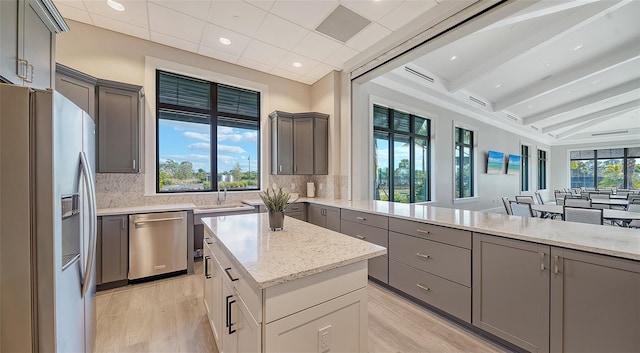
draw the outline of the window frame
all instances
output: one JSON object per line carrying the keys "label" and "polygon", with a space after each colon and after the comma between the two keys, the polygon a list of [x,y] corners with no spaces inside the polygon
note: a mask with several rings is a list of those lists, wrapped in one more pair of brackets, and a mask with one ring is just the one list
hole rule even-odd
{"label": "window frame", "polygon": [[[155,193],[159,195],[204,193],[207,194],[218,191],[218,147],[217,149],[218,141],[217,134],[219,118],[228,118],[255,122],[257,127],[256,134],[257,132],[256,154],[259,159],[256,164],[257,165],[256,180],[257,183],[256,188],[235,188],[227,191],[232,192],[251,191],[256,192],[261,190],[262,172],[261,130],[262,120],[262,92],[258,90],[253,90],[187,75],[160,68],[155,68],[155,156]],[[209,116],[210,150],[210,164],[212,184],[210,189],[206,190],[187,190],[165,191],[160,191],[160,148],[159,123],[161,110],[190,113]],[[160,102],[160,78],[161,72],[186,79],[208,83],[210,87],[210,99],[211,105],[209,110],[205,109]],[[253,92],[257,93],[257,117],[246,116],[244,115],[218,111],[218,86],[229,87],[233,89]],[[214,177],[217,180],[213,182]]]}
{"label": "window frame", "polygon": [[[536,160],[537,162],[537,191],[543,190],[547,190],[548,186],[548,173],[549,151],[538,147],[537,150]],[[541,159],[541,153],[544,155]]]}
{"label": "window frame", "polygon": [[530,187],[530,146],[526,144],[521,144],[520,150],[521,156],[521,168],[520,185],[520,189],[523,193],[529,191]]}
{"label": "window frame", "polygon": [[[395,202],[395,192],[394,173],[393,168],[395,160],[394,145],[396,135],[409,138],[409,203],[415,203],[415,172],[413,167],[415,162],[415,151],[414,147],[416,138],[427,142],[427,160],[425,164],[427,169],[426,188],[426,200],[422,200],[417,202],[431,202],[433,199],[433,194],[431,189],[432,159],[432,151],[431,134],[433,126],[432,118],[418,115],[402,109],[393,108],[383,104],[377,103],[371,104],[372,114],[372,140],[375,145],[375,137],[376,133],[386,134],[388,137],[388,142],[389,154],[388,159],[389,163],[387,176],[389,184],[389,202]],[[395,112],[401,113],[405,115],[409,115],[409,131],[395,130],[394,124]],[[386,128],[376,126],[373,118],[376,107],[383,109],[387,111],[388,123]],[[425,135],[415,133],[415,122],[416,118],[427,120],[427,131]],[[373,199],[376,200],[377,190],[377,186],[372,184],[373,195]],[[374,169],[374,176],[373,180],[375,184],[375,176],[377,171]]]}
{"label": "window frame", "polygon": [[[453,175],[452,173],[453,181],[453,201],[459,201],[477,198],[476,184],[477,176],[476,174],[477,170],[477,164],[476,151],[478,130],[469,126],[468,126],[454,122],[453,129]],[[456,180],[456,170],[457,168],[456,158],[459,157],[457,160],[463,161],[463,148],[460,148],[460,156],[457,156],[456,151],[459,147],[470,147],[470,159],[471,157],[470,165],[471,195],[459,197],[457,191],[457,182],[460,181],[459,185],[463,185],[463,173],[459,173],[460,180]],[[459,143],[457,137],[457,130],[463,142],[463,135],[465,130],[471,132],[471,144]],[[460,170],[464,170],[463,165],[460,165]]]}
{"label": "window frame", "polygon": [[[628,146],[626,147],[612,147],[604,148],[582,149],[574,149],[568,151],[568,157],[569,161],[568,165],[569,169],[569,185],[573,188],[571,177],[571,165],[573,161],[589,161],[593,163],[593,184],[589,187],[598,188],[598,161],[608,159],[622,159],[623,189],[633,189],[632,172],[630,175],[628,168],[628,159],[639,159],[640,156],[633,156],[629,154],[631,148],[632,149],[638,148],[638,146]],[[605,157],[598,157],[598,150],[607,150],[610,149],[623,149],[623,157],[613,157],[609,158]],[[571,152],[580,152],[585,151],[593,152],[593,157],[589,158],[571,158]]]}

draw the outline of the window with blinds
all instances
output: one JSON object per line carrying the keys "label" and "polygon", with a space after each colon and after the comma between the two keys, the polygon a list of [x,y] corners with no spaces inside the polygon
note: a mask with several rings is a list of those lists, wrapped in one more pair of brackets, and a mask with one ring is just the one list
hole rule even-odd
{"label": "window with blinds", "polygon": [[157,92],[157,184],[156,189],[158,193],[216,191],[224,186],[228,190],[252,190],[259,189],[260,171],[259,149],[260,123],[260,93],[258,92],[158,70],[156,74]]}

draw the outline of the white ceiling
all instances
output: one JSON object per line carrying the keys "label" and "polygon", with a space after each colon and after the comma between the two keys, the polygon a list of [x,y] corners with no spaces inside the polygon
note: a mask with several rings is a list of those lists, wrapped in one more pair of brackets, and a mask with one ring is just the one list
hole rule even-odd
{"label": "white ceiling", "polygon": [[[599,141],[636,140],[640,143],[640,7],[640,1],[609,0],[605,1],[566,1],[550,0],[534,2],[527,8],[487,26],[480,30],[438,48],[373,80],[377,83],[421,97],[429,96],[433,100],[464,108],[477,117],[494,122],[551,144],[568,144]],[[406,67],[434,79],[433,83],[407,71]],[[484,106],[473,101],[470,96],[480,101]]]}
{"label": "white ceiling", "polygon": [[[345,62],[384,39],[407,23],[438,5],[439,0],[225,0],[118,0],[127,9],[121,13],[107,6],[106,0],[53,0],[56,6],[65,18],[108,29],[254,69],[308,84],[312,84],[333,70],[341,70]],[[334,39],[314,30],[338,5],[342,5],[371,21],[369,25],[345,43]],[[220,37],[231,39],[231,45],[224,45],[219,42]],[[302,63],[302,67],[293,67],[294,62]]]}

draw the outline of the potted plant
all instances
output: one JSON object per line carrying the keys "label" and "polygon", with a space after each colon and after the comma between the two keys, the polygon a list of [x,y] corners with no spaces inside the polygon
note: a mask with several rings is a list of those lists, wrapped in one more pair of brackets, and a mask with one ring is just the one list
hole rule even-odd
{"label": "potted plant", "polygon": [[269,228],[274,231],[283,229],[284,213],[290,199],[290,194],[286,192],[283,192],[281,186],[276,194],[275,189],[271,188],[271,192],[267,189],[259,194],[268,211],[269,215]]}

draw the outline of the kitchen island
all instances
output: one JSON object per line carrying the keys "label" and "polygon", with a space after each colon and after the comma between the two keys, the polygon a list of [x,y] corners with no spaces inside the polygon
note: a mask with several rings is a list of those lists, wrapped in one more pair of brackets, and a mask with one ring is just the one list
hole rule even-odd
{"label": "kitchen island", "polygon": [[334,351],[367,352],[367,260],[387,253],[385,248],[288,217],[284,220],[284,230],[275,232],[268,228],[268,214],[248,214],[201,219],[205,229],[205,303],[212,331],[221,352],[273,352]]}

